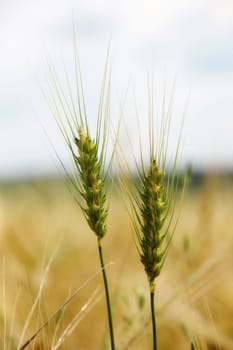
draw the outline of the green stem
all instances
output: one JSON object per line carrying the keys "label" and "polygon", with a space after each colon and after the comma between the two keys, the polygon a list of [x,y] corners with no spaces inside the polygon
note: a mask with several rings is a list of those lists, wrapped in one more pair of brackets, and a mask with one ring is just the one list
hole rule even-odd
{"label": "green stem", "polygon": [[153,342],[153,350],[157,350],[157,344],[156,327],[156,318],[155,314],[154,297],[154,284],[151,284],[150,289],[150,293],[151,311],[152,326]]}
{"label": "green stem", "polygon": [[111,344],[111,349],[114,350],[115,350],[114,335],[112,319],[111,306],[110,298],[109,293],[107,278],[104,265],[103,257],[101,240],[99,238],[98,242],[98,246],[100,261],[102,270],[103,280],[104,280],[105,294],[107,306],[108,319],[110,336]]}

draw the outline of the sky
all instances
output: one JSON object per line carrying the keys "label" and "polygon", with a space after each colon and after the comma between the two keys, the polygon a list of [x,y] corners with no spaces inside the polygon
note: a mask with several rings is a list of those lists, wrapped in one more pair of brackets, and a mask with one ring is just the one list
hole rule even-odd
{"label": "sky", "polygon": [[[73,66],[73,22],[77,37],[86,101],[91,124],[96,111],[102,75],[108,46],[111,40],[112,74],[112,118],[117,118],[119,114],[119,107],[129,85],[129,96],[134,89],[139,108],[144,116],[147,102],[147,82],[148,72],[153,72],[156,107],[159,113],[165,91],[168,98],[175,80],[173,114],[174,131],[178,131],[180,118],[185,110],[185,120],[182,142],[182,164],[191,164],[195,169],[233,170],[233,2],[229,0],[117,0],[81,0],[77,1],[65,0],[28,1],[24,0],[0,0],[0,43],[1,47],[0,66],[0,178],[8,178],[59,173],[59,162],[55,155],[56,151],[65,163],[67,153],[45,99],[44,92],[51,77],[48,68],[48,61],[52,61],[58,75],[64,75],[64,66],[72,82]],[[137,135],[134,108],[129,109],[129,101],[125,113],[130,137]]]}

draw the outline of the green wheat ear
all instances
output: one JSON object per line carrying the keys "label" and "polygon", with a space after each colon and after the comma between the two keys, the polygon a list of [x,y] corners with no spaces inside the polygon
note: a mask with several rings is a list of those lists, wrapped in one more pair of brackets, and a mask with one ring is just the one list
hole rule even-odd
{"label": "green wheat ear", "polygon": [[108,213],[106,202],[107,181],[111,167],[115,150],[113,145],[112,155],[110,151],[110,159],[107,165],[107,149],[109,145],[110,107],[110,82],[111,78],[110,59],[110,54],[108,49],[99,101],[97,116],[96,132],[95,139],[91,137],[84,96],[82,83],[80,66],[77,51],[76,42],[74,39],[75,85],[75,89],[76,95],[72,94],[71,85],[66,73],[68,97],[66,94],[63,86],[60,82],[53,66],[50,63],[50,69],[53,85],[51,90],[52,94],[52,98],[49,104],[60,131],[67,145],[74,162],[75,168],[73,172],[73,176],[67,171],[61,159],[61,162],[66,173],[73,185],[76,192],[74,195],[76,200],[85,216],[88,224],[97,237],[99,257],[102,271],[105,290],[111,345],[112,350],[115,349],[114,334],[111,311],[111,306],[106,273],[104,263],[102,249],[102,240],[107,232],[106,221]]}
{"label": "green wheat ear", "polygon": [[[172,238],[174,234],[177,222],[177,218],[174,214],[177,205],[176,198],[178,190],[178,176],[176,172],[180,135],[179,137],[178,144],[174,154],[174,162],[170,172],[167,168],[167,147],[169,135],[170,121],[170,115],[168,119],[162,120],[162,124],[159,137],[159,142],[156,143],[158,148],[154,148],[155,143],[153,139],[155,136],[153,130],[150,135],[150,157],[149,164],[146,164],[142,158],[140,164],[137,163],[137,183],[134,191],[130,193],[130,203],[131,209],[130,213],[137,239],[137,247],[140,257],[142,263],[148,279],[151,291],[155,290],[155,280],[160,274],[165,261]],[[153,125],[152,120],[149,125]]]}
{"label": "green wheat ear", "polygon": [[139,197],[140,201],[139,206],[139,211],[141,218],[139,221],[139,228],[137,231],[137,235],[140,248],[140,257],[149,281],[151,288],[154,288],[154,280],[160,273],[164,258],[167,250],[162,250],[162,245],[166,235],[162,233],[162,228],[166,217],[166,213],[168,205],[168,199],[166,195],[165,178],[164,170],[159,169],[154,158],[152,159],[149,166],[148,172],[141,177],[141,188],[139,191]]}
{"label": "green wheat ear", "polygon": [[91,229],[97,236],[100,241],[103,238],[107,230],[106,225],[107,211],[104,206],[105,206],[106,196],[104,188],[104,179],[101,173],[101,162],[98,158],[98,148],[96,142],[90,138],[90,137],[87,133],[86,134],[80,126],[78,132],[78,138],[75,138],[75,143],[77,147],[78,151],[78,157],[75,156],[75,163],[79,172],[82,183],[82,189],[80,189],[80,193],[86,203],[86,208],[83,208],[87,221]]}
{"label": "green wheat ear", "polygon": [[[169,172],[167,161],[167,156],[171,125],[171,107],[172,101],[169,102],[168,111],[164,111],[160,121],[160,125],[155,125],[153,103],[152,88],[149,92],[150,99],[148,123],[149,135],[149,162],[146,163],[140,140],[140,161],[137,160],[135,154],[134,157],[136,164],[136,174],[137,180],[133,190],[132,190],[123,179],[123,189],[127,191],[129,195],[130,214],[137,240],[136,241],[137,249],[149,283],[151,302],[151,311],[153,338],[153,349],[157,349],[155,308],[154,305],[155,283],[156,278],[160,275],[167,256],[168,251],[175,229],[177,222],[177,218],[174,214],[177,206],[176,196],[178,191],[177,161],[178,157],[181,132],[178,137],[177,145],[174,151],[174,160],[170,171]],[[136,175],[131,172],[128,164],[126,164],[127,168],[130,172],[132,179]],[[155,133],[155,126],[159,131],[157,135]]]}

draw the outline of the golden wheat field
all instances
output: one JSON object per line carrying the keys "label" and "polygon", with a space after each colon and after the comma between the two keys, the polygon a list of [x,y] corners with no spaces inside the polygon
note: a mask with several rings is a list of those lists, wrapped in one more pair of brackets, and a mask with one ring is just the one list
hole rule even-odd
{"label": "golden wheat field", "polygon": [[[107,320],[104,294],[95,237],[88,227],[78,206],[72,196],[64,180],[38,180],[1,185],[0,206],[0,269],[1,273],[0,292],[0,349],[7,350],[17,349],[35,333],[44,322],[49,321],[27,348],[36,350],[55,349],[75,349],[100,350],[109,349]],[[185,194],[178,226],[163,271],[158,279],[156,289],[156,306],[158,334],[158,345],[161,350],[190,350],[190,341],[200,342],[200,349],[216,349],[229,350],[233,349],[233,201],[233,182],[218,176],[206,176],[198,187],[188,189]],[[114,188],[109,203],[108,233],[104,241],[104,253],[113,306],[113,316],[117,349],[150,349],[152,340],[151,336],[148,285],[138,254],[129,217],[121,193]],[[77,290],[76,294],[64,307],[60,306]],[[59,309],[58,313],[51,317]]]}

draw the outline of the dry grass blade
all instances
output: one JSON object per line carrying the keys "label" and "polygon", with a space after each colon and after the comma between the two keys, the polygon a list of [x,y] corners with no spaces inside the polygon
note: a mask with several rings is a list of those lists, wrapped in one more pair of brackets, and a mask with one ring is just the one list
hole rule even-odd
{"label": "dry grass blade", "polygon": [[3,313],[3,325],[4,329],[3,340],[3,346],[4,350],[6,348],[7,336],[7,324],[6,326],[7,320],[6,322],[7,318],[6,301],[6,294],[5,277],[5,258],[3,258],[2,269],[2,295]]}
{"label": "dry grass blade", "polygon": [[[24,344],[20,346],[18,350],[22,350],[26,348],[37,336],[51,321],[52,320],[57,317],[64,308],[66,306],[70,303],[77,294],[95,278],[96,278],[99,273],[101,273],[101,269],[87,279],[84,283],[71,294],[47,320],[40,326],[37,330]],[[93,298],[93,295],[90,300],[84,306],[80,311],[83,317],[83,312],[87,310],[87,306],[92,302]],[[74,322],[75,325],[77,321],[77,318]],[[105,268],[110,265],[109,263]]]}
{"label": "dry grass blade", "polygon": [[57,350],[65,341],[71,334],[75,329],[78,325],[87,312],[97,304],[101,298],[101,295],[98,295],[99,288],[97,288],[93,293],[89,299],[83,306],[78,314],[74,317],[66,328],[63,332],[63,333],[58,340],[56,344],[51,347],[51,350]]}
{"label": "dry grass blade", "polygon": [[[58,240],[57,245],[54,249],[52,255],[51,255],[47,264],[44,270],[42,277],[41,277],[39,289],[37,295],[29,313],[23,329],[19,340],[19,344],[21,344],[25,335],[25,333],[28,327],[30,321],[36,309],[36,307],[40,301],[44,285],[45,284],[48,273],[53,260],[57,252],[60,241],[59,242]],[[20,345],[19,350],[26,348],[25,347],[27,346],[21,347]]]}

